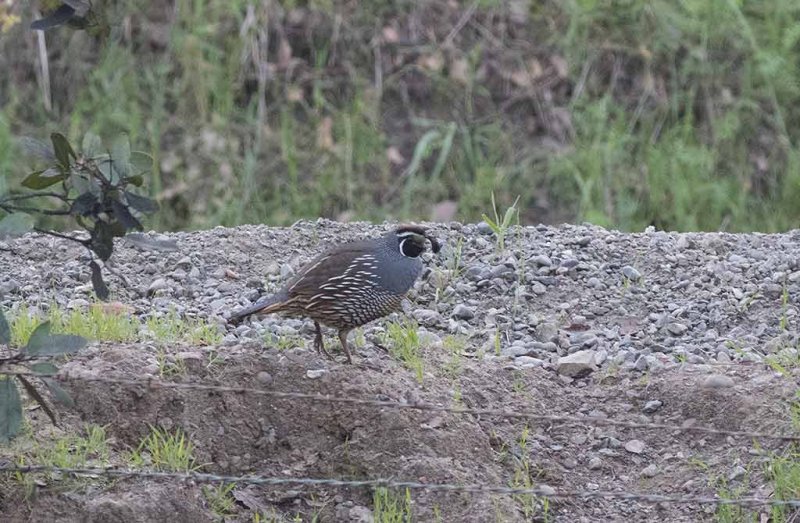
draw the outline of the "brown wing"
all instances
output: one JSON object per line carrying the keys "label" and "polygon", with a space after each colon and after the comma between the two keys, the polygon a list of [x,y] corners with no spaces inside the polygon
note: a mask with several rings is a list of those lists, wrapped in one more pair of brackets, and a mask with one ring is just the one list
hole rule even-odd
{"label": "brown wing", "polygon": [[318,256],[300,269],[297,275],[287,282],[284,288],[288,297],[303,296],[310,297],[318,293],[321,286],[331,279],[344,273],[353,261],[364,255],[369,253],[369,242],[352,242],[322,254]]}

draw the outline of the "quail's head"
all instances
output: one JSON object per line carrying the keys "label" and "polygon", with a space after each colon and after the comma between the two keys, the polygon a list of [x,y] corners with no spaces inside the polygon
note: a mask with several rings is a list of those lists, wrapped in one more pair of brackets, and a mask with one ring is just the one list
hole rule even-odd
{"label": "quail's head", "polygon": [[435,253],[440,252],[440,245],[436,238],[430,235],[428,231],[423,227],[417,225],[407,224],[399,226],[392,231],[391,236],[397,243],[397,247],[399,251],[403,256],[411,258],[417,258],[426,250],[428,240],[431,244],[431,250]]}

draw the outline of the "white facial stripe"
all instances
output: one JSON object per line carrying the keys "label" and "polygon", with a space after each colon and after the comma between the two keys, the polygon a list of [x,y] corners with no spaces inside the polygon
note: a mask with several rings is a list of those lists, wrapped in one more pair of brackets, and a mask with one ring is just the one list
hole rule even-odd
{"label": "white facial stripe", "polygon": [[406,256],[405,252],[404,254],[403,246],[406,241],[408,241],[408,238],[405,238],[401,240],[399,244],[399,248],[401,255]]}

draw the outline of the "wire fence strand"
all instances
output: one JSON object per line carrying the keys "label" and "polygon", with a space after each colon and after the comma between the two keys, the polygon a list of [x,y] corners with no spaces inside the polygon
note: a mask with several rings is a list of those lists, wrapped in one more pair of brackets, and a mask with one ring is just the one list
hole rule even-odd
{"label": "wire fence strand", "polygon": [[0,375],[13,376],[56,378],[63,382],[72,382],[76,381],[144,387],[151,390],[167,389],[260,395],[279,399],[323,402],[341,404],[370,406],[374,407],[426,411],[455,414],[481,416],[575,424],[587,426],[612,426],[631,429],[653,430],[679,432],[699,433],[740,438],[777,440],[787,442],[800,441],[800,435],[721,429],[690,424],[679,425],[675,424],[629,421],[602,417],[549,414],[521,410],[513,411],[505,409],[483,408],[455,407],[422,402],[403,402],[388,400],[361,398],[255,388],[166,381],[154,378],[142,379],[134,379],[109,376],[85,376],[67,373],[49,374],[0,370]]}
{"label": "wire fence strand", "polygon": [[626,491],[592,490],[561,490],[545,485],[529,488],[521,488],[475,484],[427,483],[381,479],[350,480],[306,477],[238,476],[193,472],[174,472],[104,468],[73,468],[38,465],[16,466],[0,464],[0,472],[28,474],[45,472],[98,477],[151,479],[158,480],[177,480],[182,482],[243,484],[267,486],[288,486],[373,488],[408,489],[438,492],[460,492],[476,494],[525,495],[555,499],[572,500],[612,499],[657,504],[688,504],[754,506],[774,506],[800,508],[800,499],[779,499],[764,497],[750,497],[730,498],[692,495],[647,493]]}

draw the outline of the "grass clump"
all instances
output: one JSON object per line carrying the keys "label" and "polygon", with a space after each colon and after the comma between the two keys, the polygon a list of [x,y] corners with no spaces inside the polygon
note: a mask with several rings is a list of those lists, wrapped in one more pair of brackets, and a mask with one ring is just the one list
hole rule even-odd
{"label": "grass clump", "polygon": [[135,468],[140,468],[148,466],[160,471],[187,472],[197,471],[200,467],[194,456],[194,445],[182,430],[178,429],[172,432],[152,426],[150,433],[142,439],[137,449],[132,452],[129,458],[130,463]]}
{"label": "grass clump", "polygon": [[157,341],[168,342],[181,340],[197,344],[219,344],[222,340],[222,333],[218,327],[198,319],[188,318],[182,318],[175,309],[171,309],[165,316],[152,316],[145,321],[146,331]]}
{"label": "grass clump", "polygon": [[407,523],[412,521],[412,500],[409,488],[405,490],[404,496],[399,495],[381,487],[376,489],[373,495],[373,515],[375,523]]}
{"label": "grass clump", "polygon": [[385,336],[386,342],[389,346],[389,350],[391,355],[402,363],[405,367],[413,372],[418,382],[422,384],[424,377],[424,363],[422,357],[422,350],[417,329],[417,324],[410,320],[404,320],[400,322],[393,322],[388,324]]}
{"label": "grass clump", "polygon": [[85,426],[83,435],[72,435],[58,438],[50,445],[43,446],[34,452],[33,461],[44,465],[65,468],[80,468],[90,465],[102,466],[108,463],[109,457],[109,450],[108,437],[104,426],[90,425]]}
{"label": "grass clump", "polygon": [[232,492],[236,485],[235,483],[221,483],[214,486],[206,485],[202,486],[202,492],[212,511],[218,517],[223,518],[234,513],[236,506],[236,502],[232,495]]}

